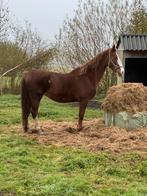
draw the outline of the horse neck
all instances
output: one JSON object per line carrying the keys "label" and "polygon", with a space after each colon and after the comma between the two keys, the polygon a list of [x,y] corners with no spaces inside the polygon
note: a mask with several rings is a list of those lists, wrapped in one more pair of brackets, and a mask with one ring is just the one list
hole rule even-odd
{"label": "horse neck", "polygon": [[[105,50],[105,51],[100,53],[89,62],[89,66],[90,64],[89,69],[90,67],[89,75],[91,79],[96,84],[100,81],[108,64],[108,59],[109,61],[108,56],[109,56],[108,54],[109,50]],[[88,71],[87,72],[88,74]]]}

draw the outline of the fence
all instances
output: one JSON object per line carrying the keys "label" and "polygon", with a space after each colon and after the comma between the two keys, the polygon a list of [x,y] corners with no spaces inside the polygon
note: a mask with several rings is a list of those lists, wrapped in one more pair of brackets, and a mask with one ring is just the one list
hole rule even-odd
{"label": "fence", "polygon": [[7,94],[5,93],[9,94],[7,93],[14,94],[19,94],[20,92],[20,86],[21,82],[20,77],[17,77],[13,78],[8,76],[6,77],[1,78],[0,83],[0,90],[1,94]]}

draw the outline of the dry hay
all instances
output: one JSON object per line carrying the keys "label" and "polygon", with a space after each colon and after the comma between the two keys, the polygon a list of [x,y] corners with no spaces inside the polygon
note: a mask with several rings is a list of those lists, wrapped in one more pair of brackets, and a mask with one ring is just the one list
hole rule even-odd
{"label": "dry hay", "polygon": [[143,86],[143,84],[141,83],[125,83],[114,86],[113,86],[109,89],[106,97],[102,105],[103,110],[112,113],[116,113],[124,111],[134,114],[138,112],[147,111],[147,87]]}
{"label": "dry hay", "polygon": [[[63,146],[75,148],[85,149],[89,151],[95,152],[102,151],[106,151],[118,153],[131,152],[139,152],[143,154],[147,154],[147,129],[143,128],[138,130],[128,131],[125,129],[114,127],[106,127],[102,119],[93,119],[95,120],[85,121],[84,123],[84,127],[82,131],[77,133],[76,128],[76,127],[74,122],[55,122],[50,120],[41,122],[43,131],[42,134],[25,134],[24,132],[23,136],[26,137],[31,138],[42,144],[51,144],[56,147]],[[22,135],[22,131],[21,133],[20,129],[18,133]]]}

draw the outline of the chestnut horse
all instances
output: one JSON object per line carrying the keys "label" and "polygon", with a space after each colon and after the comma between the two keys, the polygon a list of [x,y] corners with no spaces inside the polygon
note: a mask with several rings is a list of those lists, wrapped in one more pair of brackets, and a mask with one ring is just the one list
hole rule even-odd
{"label": "chestnut horse", "polygon": [[70,72],[65,74],[61,73],[51,72],[43,70],[33,70],[23,73],[22,82],[21,100],[22,102],[22,114],[23,128],[26,133],[28,129],[28,119],[30,112],[35,122],[35,128],[37,129],[38,124],[37,119],[38,110],[41,98],[44,95],[53,100],[59,102],[63,103],[68,102],[79,102],[79,118],[77,127],[78,131],[82,129],[82,122],[88,101],[94,97],[96,93],[96,89],[97,85],[102,77],[107,66],[108,66],[116,73],[122,76],[124,70],[121,62],[117,54],[115,46],[112,47],[96,55],[95,57],[85,64],[77,68]]}

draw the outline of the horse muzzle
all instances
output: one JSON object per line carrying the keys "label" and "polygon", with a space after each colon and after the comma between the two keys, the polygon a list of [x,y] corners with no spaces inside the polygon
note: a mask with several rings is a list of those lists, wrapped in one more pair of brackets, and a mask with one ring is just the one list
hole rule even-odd
{"label": "horse muzzle", "polygon": [[124,69],[125,68],[121,67],[120,68],[116,70],[116,73],[121,77],[123,77],[124,73]]}

